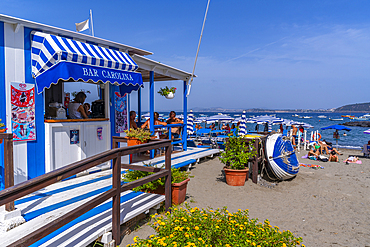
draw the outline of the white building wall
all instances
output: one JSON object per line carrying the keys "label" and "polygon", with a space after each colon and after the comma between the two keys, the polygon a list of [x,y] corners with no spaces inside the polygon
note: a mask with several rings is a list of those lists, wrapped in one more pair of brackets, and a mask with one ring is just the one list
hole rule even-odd
{"label": "white building wall", "polygon": [[[25,82],[25,73],[24,50],[24,31],[23,26],[18,26],[14,24],[4,23],[4,37],[5,69],[6,97],[6,110],[7,120],[6,118],[8,128],[7,132],[10,133],[12,132],[11,127],[11,82]],[[27,180],[27,142],[14,142],[14,148],[13,152],[14,160],[14,174],[15,172],[14,183],[16,184]]]}

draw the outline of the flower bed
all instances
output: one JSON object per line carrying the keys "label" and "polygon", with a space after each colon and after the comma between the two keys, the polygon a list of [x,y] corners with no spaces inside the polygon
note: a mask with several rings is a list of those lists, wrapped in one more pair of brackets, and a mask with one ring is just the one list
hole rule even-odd
{"label": "flower bed", "polygon": [[172,208],[172,213],[167,212],[164,216],[153,215],[154,220],[150,223],[152,228],[158,233],[156,235],[152,235],[147,239],[134,238],[135,243],[127,246],[170,246],[174,247],[191,246],[257,246],[261,247],[270,246],[300,246],[301,238],[297,238],[289,231],[280,231],[277,226],[272,227],[267,219],[262,223],[257,223],[258,219],[251,219],[248,214],[248,210],[240,210],[234,213],[230,213],[226,207],[220,209],[214,210],[210,208],[204,209],[192,208],[185,203],[185,208]]}

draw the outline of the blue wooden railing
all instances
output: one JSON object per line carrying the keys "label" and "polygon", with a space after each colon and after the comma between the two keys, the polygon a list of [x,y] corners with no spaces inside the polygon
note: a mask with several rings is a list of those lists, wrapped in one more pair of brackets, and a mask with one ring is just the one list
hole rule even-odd
{"label": "blue wooden railing", "polygon": [[172,140],[172,137],[171,128],[176,127],[182,127],[182,131],[181,133],[180,140],[174,141],[171,142],[173,146],[175,144],[179,144],[181,143],[183,147],[184,151],[186,151],[187,132],[186,127],[188,125],[184,124],[167,124],[166,126],[162,125],[154,125],[155,130],[156,129],[165,128],[168,130],[168,139]]}

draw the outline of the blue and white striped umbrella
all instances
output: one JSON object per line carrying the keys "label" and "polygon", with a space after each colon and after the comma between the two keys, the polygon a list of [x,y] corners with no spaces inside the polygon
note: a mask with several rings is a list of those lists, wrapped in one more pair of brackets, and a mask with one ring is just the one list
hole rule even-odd
{"label": "blue and white striped umbrella", "polygon": [[194,132],[193,123],[194,125],[194,115],[192,110],[191,109],[187,119],[187,133],[189,134],[193,134]]}
{"label": "blue and white striped umbrella", "polygon": [[241,135],[245,135],[246,133],[246,111],[243,111],[243,112],[240,123],[239,128],[239,133],[237,134]]}

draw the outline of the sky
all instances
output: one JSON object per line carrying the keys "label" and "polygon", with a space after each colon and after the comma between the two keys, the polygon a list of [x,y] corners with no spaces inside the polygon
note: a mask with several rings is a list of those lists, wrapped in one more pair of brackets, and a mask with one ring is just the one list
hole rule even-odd
{"label": "sky", "polygon": [[[255,1],[247,0],[233,1],[211,0],[195,72],[197,76],[194,80],[188,102],[189,110],[196,107],[205,108],[214,107],[246,109],[253,108],[280,109],[322,109],[335,108],[348,104],[369,102],[370,62],[370,1],[343,0],[321,1],[266,0]],[[0,13],[74,31],[76,22],[81,22],[89,18],[89,10],[92,9],[95,36],[154,52],[149,58],[192,73],[198,43],[206,7],[208,0],[197,0],[179,1],[175,0],[99,1],[44,1],[1,0],[0,5]],[[165,86],[174,86],[179,90],[175,98],[171,100],[166,99],[158,94],[155,95],[155,111],[182,110],[182,81],[156,82],[156,91]],[[143,90],[143,110],[148,109],[148,83]],[[135,106],[135,98],[137,94],[133,93],[132,97]]]}

